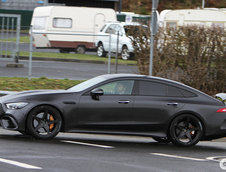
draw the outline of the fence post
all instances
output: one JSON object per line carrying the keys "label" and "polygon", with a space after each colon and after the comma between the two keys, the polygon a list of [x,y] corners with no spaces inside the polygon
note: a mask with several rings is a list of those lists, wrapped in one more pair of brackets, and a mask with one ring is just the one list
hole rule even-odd
{"label": "fence post", "polygon": [[32,51],[33,41],[33,28],[31,24],[30,29],[30,40],[29,55],[29,70],[28,75],[30,81],[32,74],[32,53],[33,49]]}
{"label": "fence post", "polygon": [[118,73],[118,51],[119,37],[119,30],[117,33],[117,38],[116,51],[115,64],[115,73]]}
{"label": "fence post", "polygon": [[112,73],[111,72],[111,67],[110,69],[111,61],[111,34],[109,34],[109,45],[108,58],[108,74]]}
{"label": "fence post", "polygon": [[17,27],[16,31],[17,29],[16,34],[16,53],[15,62],[18,63],[19,62],[18,58],[19,60],[19,48],[20,38],[20,34],[21,20],[21,16],[18,16],[17,19],[17,26],[15,27]]}

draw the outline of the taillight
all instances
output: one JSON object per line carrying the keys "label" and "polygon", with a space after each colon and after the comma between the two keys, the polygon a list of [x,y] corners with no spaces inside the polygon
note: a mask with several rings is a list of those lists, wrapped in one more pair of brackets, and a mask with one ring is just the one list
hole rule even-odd
{"label": "taillight", "polygon": [[226,108],[222,108],[218,110],[216,111],[218,112],[226,112]]}

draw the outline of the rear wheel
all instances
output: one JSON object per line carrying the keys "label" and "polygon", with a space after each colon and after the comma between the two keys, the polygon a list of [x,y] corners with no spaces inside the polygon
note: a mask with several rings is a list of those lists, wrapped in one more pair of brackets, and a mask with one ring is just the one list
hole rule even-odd
{"label": "rear wheel", "polygon": [[79,54],[85,54],[86,50],[87,49],[83,46],[79,46],[76,48],[76,52]]}
{"label": "rear wheel", "polygon": [[186,147],[195,145],[196,144],[199,142],[203,134],[203,128],[200,120],[196,117],[188,114],[189,115],[181,115],[175,118],[172,122],[170,126],[170,133],[169,133],[172,143],[176,144],[174,145],[182,146]]}
{"label": "rear wheel", "polygon": [[56,136],[59,132],[61,128],[62,122],[62,120],[59,112],[54,108],[50,106],[40,106],[33,109],[28,116],[27,123],[27,129],[30,135],[31,135],[36,138],[41,139],[50,139]]}
{"label": "rear wheel", "polygon": [[100,57],[105,57],[106,56],[106,52],[105,51],[102,43],[99,43],[97,49],[97,55]]}

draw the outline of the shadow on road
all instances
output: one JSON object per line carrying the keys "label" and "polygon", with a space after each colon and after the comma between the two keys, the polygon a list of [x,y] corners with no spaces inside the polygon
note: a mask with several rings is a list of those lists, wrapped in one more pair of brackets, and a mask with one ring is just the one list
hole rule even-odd
{"label": "shadow on road", "polygon": [[53,139],[49,140],[40,140],[33,138],[33,137],[20,134],[0,134],[0,141],[2,140],[6,141],[15,142],[24,142],[28,143],[28,142],[40,144],[48,144],[55,145],[53,144],[59,145],[66,146],[64,145],[71,146],[79,146],[75,144],[63,143],[62,141],[82,142],[86,143],[95,144],[99,144],[103,145],[114,146],[115,148],[124,149],[130,149],[134,151],[138,150],[141,151],[152,151],[158,152],[158,151],[162,152],[167,151],[176,151],[182,153],[195,152],[197,151],[201,153],[201,152],[210,153],[225,153],[226,151],[226,145],[225,147],[221,147],[216,145],[217,142],[201,142],[198,144],[192,147],[178,147],[172,144],[167,144],[159,143],[153,140],[148,137],[146,139],[143,137],[116,136],[106,135],[100,136],[99,134],[96,139],[94,135],[86,135],[81,137],[80,135],[76,137],[65,137],[59,136]]}

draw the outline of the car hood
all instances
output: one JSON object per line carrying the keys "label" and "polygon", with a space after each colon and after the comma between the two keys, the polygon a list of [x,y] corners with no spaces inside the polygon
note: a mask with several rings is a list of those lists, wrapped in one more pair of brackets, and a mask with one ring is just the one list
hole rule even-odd
{"label": "car hood", "polygon": [[28,91],[17,92],[1,97],[0,98],[0,103],[3,102],[13,100],[17,100],[17,99],[19,100],[30,98],[34,96],[42,96],[47,95],[51,96],[52,95],[63,94],[67,94],[72,93],[72,91],[66,90],[32,90]]}

